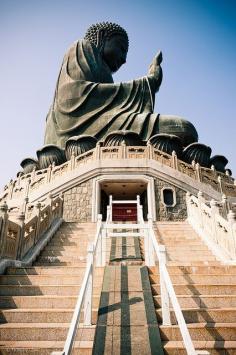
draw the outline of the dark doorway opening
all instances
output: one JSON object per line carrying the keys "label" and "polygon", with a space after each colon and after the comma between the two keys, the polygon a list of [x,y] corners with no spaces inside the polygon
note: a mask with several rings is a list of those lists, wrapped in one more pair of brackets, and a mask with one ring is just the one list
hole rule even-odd
{"label": "dark doorway opening", "polygon": [[107,207],[109,204],[109,196],[111,195],[113,199],[117,201],[117,204],[114,203],[115,211],[113,207],[113,216],[117,222],[119,217],[121,221],[137,221],[137,204],[119,204],[118,200],[119,201],[132,200],[136,200],[138,194],[140,197],[140,202],[143,207],[143,212],[144,220],[147,220],[148,209],[147,192],[147,183],[143,181],[136,181],[106,181],[101,184],[101,195],[100,212],[103,216],[103,220],[106,220],[107,212]]}

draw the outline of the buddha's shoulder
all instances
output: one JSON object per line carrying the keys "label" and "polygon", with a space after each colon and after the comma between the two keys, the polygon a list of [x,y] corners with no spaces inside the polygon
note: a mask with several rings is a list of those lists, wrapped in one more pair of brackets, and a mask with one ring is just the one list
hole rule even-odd
{"label": "buddha's shoulder", "polygon": [[98,51],[96,46],[87,40],[85,39],[79,39],[75,41],[74,41],[70,47],[69,46],[68,52],[75,51],[79,52],[82,51],[96,52]]}

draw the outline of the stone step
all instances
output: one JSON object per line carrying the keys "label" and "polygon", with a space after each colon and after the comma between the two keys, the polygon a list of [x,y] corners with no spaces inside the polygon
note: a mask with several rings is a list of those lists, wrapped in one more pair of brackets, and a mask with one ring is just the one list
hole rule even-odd
{"label": "stone step", "polygon": [[[176,295],[229,295],[236,295],[236,284],[232,285],[231,284],[227,285],[223,285],[219,284],[215,285],[211,284],[211,285],[198,284],[190,285],[179,285],[173,284],[175,291]],[[160,294],[160,285],[158,284],[152,284],[152,291],[153,295],[157,295]]]}
{"label": "stone step", "polygon": [[[213,341],[221,340],[225,340],[236,341],[236,323],[207,323],[196,323],[188,324],[187,326],[192,340]],[[160,328],[161,339],[164,341],[172,340],[180,341],[182,340],[182,336],[179,329],[178,325],[169,326],[165,326],[161,325]]]}
{"label": "stone step", "polygon": [[176,239],[177,240],[184,242],[185,241],[190,243],[192,241],[198,241],[202,242],[201,238],[197,235],[194,233],[178,233],[174,232],[172,233],[162,232],[158,232],[158,230],[155,234],[157,239],[160,240],[168,240],[172,241]]}
{"label": "stone step", "polygon": [[[15,354],[20,355],[51,355],[51,352],[62,351],[64,346],[64,341],[26,341],[0,341],[1,354],[7,355],[11,355]],[[75,341],[73,345],[72,355],[78,355],[78,353],[82,355],[92,355],[93,341],[85,340],[81,340],[79,341]]]}
{"label": "stone step", "polygon": [[39,265],[39,261],[41,265],[45,264],[56,263],[66,263],[68,262],[74,264],[72,263],[79,262],[85,262],[86,264],[86,254],[83,256],[74,256],[76,255],[70,256],[63,256],[47,255],[39,256],[38,260],[37,258],[37,263],[33,264],[35,265]]}
{"label": "stone step", "polygon": [[[49,274],[51,275],[0,275],[0,288],[2,284],[4,286],[8,285],[15,285],[20,287],[26,285],[30,285],[34,286],[41,285],[39,286],[46,285],[73,285],[80,286],[83,280],[84,274],[84,272],[77,276],[65,275],[60,275],[60,277],[58,277],[58,275]],[[95,278],[94,282],[96,286],[97,285],[102,283],[101,277],[100,275],[100,278]]]}
{"label": "stone step", "polygon": [[[210,274],[212,275],[204,274],[199,275],[197,274],[193,274],[189,275],[170,275],[170,276],[172,283],[182,285],[188,285],[199,284],[212,285],[210,284],[219,285],[223,285],[232,284],[236,285],[236,275],[230,274],[231,275],[224,274],[226,275],[216,275]],[[159,275],[153,274],[154,275],[150,275],[150,278],[151,284],[156,283],[154,284],[158,284],[160,279]]]}
{"label": "stone step", "polygon": [[56,233],[53,239],[56,238],[61,238],[59,237],[66,238],[80,238],[82,240],[90,239],[94,239],[96,231],[95,230],[93,231],[75,232],[72,232],[60,231]]}
{"label": "stone step", "polygon": [[[46,267],[40,266],[42,267],[37,267],[15,268],[8,268],[7,271],[6,275],[54,275],[52,276],[61,275],[65,275],[74,276],[83,274],[84,275],[86,268],[81,266],[75,267],[65,266],[59,267],[61,266],[54,266]],[[102,276],[104,271],[104,267],[96,267],[95,272],[95,276]]]}
{"label": "stone step", "polygon": [[67,241],[67,240],[71,240],[80,241],[81,243],[85,243],[89,241],[93,241],[95,237],[95,233],[94,235],[83,234],[85,235],[71,234],[56,234],[52,239],[50,242],[51,243],[56,240]]}
{"label": "stone step", "polygon": [[[187,323],[199,323],[203,322],[212,323],[236,323],[236,308],[205,308],[207,309],[199,308],[182,308],[183,315],[186,322]],[[160,323],[162,323],[162,312],[160,309],[156,309],[157,318]],[[174,311],[172,309],[171,312],[171,321],[173,325],[178,323],[177,322]]]}
{"label": "stone step", "polygon": [[[7,323],[5,324],[0,324],[0,337],[1,341],[19,341],[23,340],[38,341],[49,341],[56,340],[60,339],[60,341],[65,340],[67,335],[70,323],[21,323],[17,324],[13,323]],[[83,340],[88,340],[93,341],[95,332],[95,326],[90,326],[92,327],[79,328],[76,336],[76,340],[80,340],[83,336]]]}
{"label": "stone step", "polygon": [[[182,239],[178,239],[178,243],[176,243],[176,241],[171,238],[165,238],[165,236],[159,237],[160,236],[156,236],[157,241],[161,244],[163,242],[168,245],[179,246],[187,246],[189,242],[189,240],[187,244],[186,239],[187,238]],[[207,247],[202,241],[199,237],[198,239],[193,238],[195,239],[191,240],[191,245],[196,245],[196,247],[201,245],[207,248]]]}
{"label": "stone step", "polygon": [[78,253],[82,250],[87,252],[87,244],[82,246],[80,245],[70,246],[66,246],[63,244],[61,245],[47,245],[45,249],[45,251],[50,252],[48,251],[59,252],[64,251],[69,253],[74,252]]}
{"label": "stone step", "polygon": [[45,248],[43,252],[41,253],[39,257],[52,256],[67,256],[78,257],[83,256],[83,257],[87,255],[87,246],[83,248],[68,248],[70,249],[65,248],[63,249],[62,247],[53,249],[49,248]]}
{"label": "stone step", "polygon": [[179,252],[183,253],[188,252],[192,253],[197,252],[209,252],[211,253],[207,246],[200,244],[191,244],[189,243],[188,245],[184,244],[180,245],[179,243],[174,243],[174,242],[170,244],[164,243],[168,252],[172,252],[176,250]]}
{"label": "stone step", "polygon": [[184,238],[188,239],[192,239],[201,240],[200,238],[195,232],[191,231],[179,231],[177,230],[167,231],[159,229],[160,230],[156,230],[155,233],[157,237],[166,238],[177,238],[184,239]]}
{"label": "stone step", "polygon": [[[0,299],[0,307],[1,311],[11,309],[9,310],[30,309],[59,309],[74,309],[77,299],[78,294],[72,296],[69,294],[67,295],[53,295],[21,296],[2,296]],[[94,293],[94,301],[98,303],[100,295],[100,289],[95,288]]]}
{"label": "stone step", "polygon": [[191,267],[208,266],[218,266],[222,264],[218,261],[217,260],[211,261],[203,260],[205,261],[196,261],[192,262],[188,261],[184,261],[180,260],[181,261],[168,261],[167,263],[167,267],[171,266],[186,267]]}
{"label": "stone step", "polygon": [[201,258],[203,259],[210,260],[215,259],[215,256],[208,250],[197,250],[199,251],[191,250],[184,250],[182,251],[181,249],[177,248],[175,250],[171,250],[167,248],[167,256],[176,257],[184,259],[192,259],[192,260]]}
{"label": "stone step", "polygon": [[[33,308],[32,309],[28,308],[24,309],[12,309],[0,310],[0,323],[70,323],[71,321],[74,310],[74,308],[57,308],[53,309],[49,308],[41,308],[37,309]],[[92,320],[95,324],[97,317],[97,308],[93,308]],[[81,314],[83,320],[83,310]]]}
{"label": "stone step", "polygon": [[168,228],[180,228],[185,229],[187,228],[192,229],[192,228],[188,222],[186,221],[158,221],[153,224],[157,227]]}
{"label": "stone step", "polygon": [[202,256],[194,255],[196,256],[180,255],[168,255],[168,252],[167,254],[167,262],[170,261],[178,261],[179,263],[183,261],[184,262],[192,262],[192,263],[196,261],[197,262],[204,262],[206,259],[209,263],[209,261],[215,261],[216,259],[215,257],[211,255],[209,256]]}
{"label": "stone step", "polygon": [[[177,297],[181,308],[197,308],[195,307],[204,308],[221,308],[236,307],[236,295],[196,295],[192,296],[188,295],[178,295]],[[156,308],[160,308],[161,306],[161,299],[159,295],[158,296],[154,296],[154,303]]]}
{"label": "stone step", "polygon": [[78,267],[85,268],[86,266],[86,262],[88,262],[84,259],[79,261],[66,261],[68,262],[62,261],[63,262],[57,261],[53,261],[53,259],[51,259],[51,263],[47,258],[47,262],[42,262],[40,261],[34,262],[34,266],[37,267],[48,267],[46,268],[57,267],[61,268],[64,267]]}
{"label": "stone step", "polygon": [[48,244],[46,248],[62,247],[61,246],[68,248],[66,247],[77,247],[86,248],[89,242],[93,242],[88,240],[84,242],[85,241],[80,242],[82,241],[78,238],[79,239],[72,239],[74,240],[69,239],[65,240],[57,239],[54,240],[49,243]]}
{"label": "stone step", "polygon": [[[219,265],[217,266],[168,266],[168,271],[170,275],[188,275],[191,277],[192,274],[197,275],[205,274],[206,275],[226,275],[224,274],[231,275],[235,275],[236,273],[236,266],[223,266]],[[160,267],[156,266],[154,267],[150,267],[148,268],[150,276],[151,275],[159,274],[159,268]]]}
{"label": "stone step", "polygon": [[166,258],[167,256],[167,261],[170,260],[178,260],[181,262],[182,260],[186,262],[187,261],[192,261],[190,262],[199,261],[215,261],[216,259],[215,255],[214,257],[210,252],[207,252],[205,255],[204,252],[199,251],[194,253],[182,252],[178,252],[178,249],[177,251],[169,252],[167,249]]}
{"label": "stone step", "polygon": [[[195,349],[201,350],[205,350],[209,351],[210,355],[235,355],[236,353],[236,341],[228,341],[220,340],[216,341],[212,340],[208,341],[202,341],[198,340],[200,341],[193,341],[193,343],[195,347]],[[186,355],[186,350],[184,346],[183,341],[179,341],[173,340],[175,341],[167,341],[163,342],[164,351],[166,355]]]}
{"label": "stone step", "polygon": [[[62,285],[64,286],[58,285],[25,285],[21,286],[13,285],[1,285],[0,290],[0,295],[3,296],[10,296],[19,295],[23,296],[44,295],[78,295],[79,290],[81,285],[79,284],[77,285]],[[97,288],[101,287],[101,283],[99,281],[97,284],[95,279],[94,287],[98,287]]]}

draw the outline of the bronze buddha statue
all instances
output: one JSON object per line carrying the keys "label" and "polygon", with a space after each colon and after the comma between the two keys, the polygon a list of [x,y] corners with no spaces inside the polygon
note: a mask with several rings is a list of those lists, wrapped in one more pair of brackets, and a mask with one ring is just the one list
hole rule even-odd
{"label": "bronze buddha statue", "polygon": [[71,46],[65,55],[59,75],[55,92],[54,100],[47,117],[45,140],[45,144],[54,144],[62,148],[70,137],[84,134],[93,136],[101,141],[108,133],[119,130],[128,130],[138,133],[142,140],[146,141],[152,136],[158,133],[166,133],[180,136],[183,146],[198,141],[198,135],[194,126],[189,122],[177,116],[169,116],[153,113],[155,96],[162,82],[162,55],[160,51],[153,60],[146,76],[128,82],[114,83],[112,76],[126,61],[129,43],[128,36],[125,30],[115,23],[102,22],[91,26],[87,31],[84,39],[76,42]]}

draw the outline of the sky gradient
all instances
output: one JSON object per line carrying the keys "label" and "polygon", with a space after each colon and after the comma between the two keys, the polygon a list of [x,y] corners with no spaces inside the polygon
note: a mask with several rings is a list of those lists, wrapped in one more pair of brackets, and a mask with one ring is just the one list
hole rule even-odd
{"label": "sky gradient", "polygon": [[199,142],[209,145],[212,149],[212,155],[219,154],[225,155],[229,161],[228,167],[232,169],[235,177],[236,169],[235,143],[236,139],[236,40],[236,0],[176,0],[110,1],[106,0],[92,1],[77,0],[55,1],[0,0],[0,38],[1,48],[0,65],[1,85],[0,90],[1,116],[0,163],[1,164],[0,189],[20,170],[20,161],[26,157],[36,157],[36,150],[43,146],[46,115],[53,98],[56,82],[63,56],[70,45],[76,40],[83,37],[86,30],[92,23],[103,21],[117,22],[128,31],[130,44],[127,62],[114,76],[114,81],[127,81],[146,75],[152,59],[160,48],[163,53],[163,80],[160,90],[156,95],[155,112],[178,115],[191,121],[195,126],[199,135]]}

